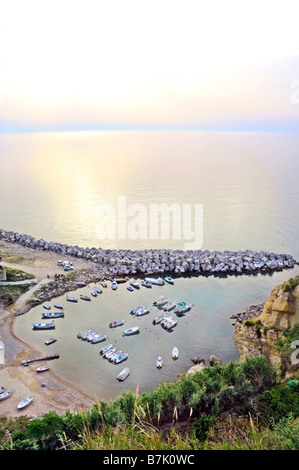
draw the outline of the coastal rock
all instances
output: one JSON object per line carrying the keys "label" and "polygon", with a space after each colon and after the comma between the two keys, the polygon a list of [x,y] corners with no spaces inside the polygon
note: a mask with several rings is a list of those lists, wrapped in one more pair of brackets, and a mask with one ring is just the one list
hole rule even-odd
{"label": "coastal rock", "polygon": [[189,376],[195,374],[197,372],[201,372],[205,367],[205,366],[204,362],[200,362],[202,363],[195,365],[190,368],[189,369],[186,373],[186,376]]}
{"label": "coastal rock", "polygon": [[218,357],[215,355],[211,355],[209,358],[209,362],[211,366],[221,365],[222,364],[222,360]]}
{"label": "coastal rock", "polygon": [[196,365],[201,363],[205,364],[205,360],[202,358],[196,357],[198,356],[193,356],[191,359],[192,362]]}

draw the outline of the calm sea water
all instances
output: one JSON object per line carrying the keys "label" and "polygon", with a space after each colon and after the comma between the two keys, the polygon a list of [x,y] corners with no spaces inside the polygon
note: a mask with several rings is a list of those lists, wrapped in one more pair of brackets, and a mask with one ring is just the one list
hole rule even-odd
{"label": "calm sea water", "polygon": [[[0,227],[30,234],[38,238],[82,246],[112,248],[153,248],[164,247],[184,249],[184,239],[155,239],[139,240],[110,238],[99,240],[97,231],[98,209],[103,202],[116,208],[119,195],[125,197],[128,205],[139,204],[147,208],[153,203],[203,205],[203,249],[218,250],[260,249],[291,254],[299,259],[299,219],[298,215],[299,199],[299,138],[296,134],[262,133],[162,132],[109,132],[0,135]],[[99,297],[88,303],[80,300],[78,304],[65,303],[65,298],[59,299],[66,305],[65,318],[57,320],[55,334],[59,341],[48,348],[43,343],[50,333],[32,331],[32,322],[40,320],[41,307],[37,308],[16,320],[16,334],[34,344],[45,353],[58,352],[61,359],[50,364],[53,370],[66,379],[102,399],[112,399],[127,387],[134,390],[139,382],[141,390],[145,390],[164,380],[171,380],[191,366],[190,357],[195,354],[206,359],[214,352],[226,362],[238,357],[232,339],[233,330],[229,317],[250,305],[264,301],[274,286],[298,272],[298,266],[292,270],[265,276],[248,276],[223,278],[205,277],[176,280],[175,286],[154,287],[151,291],[143,288],[130,294],[122,284],[115,293],[109,288]],[[76,339],[77,332],[93,328],[108,334],[112,342],[116,341],[130,355],[126,364],[131,370],[131,376],[121,385],[114,378],[124,365],[113,366],[99,356],[100,345],[92,345]],[[151,322],[157,312],[152,303],[161,293],[174,300],[184,300],[194,304],[193,310],[180,320],[172,333],[165,332],[159,325],[154,327]],[[107,324],[114,319],[124,319],[126,327],[137,323],[141,326],[140,336],[122,338],[123,327],[111,331]],[[152,308],[150,314],[137,320],[130,315],[130,310],[137,305],[146,305]],[[165,358],[162,371],[155,370],[155,359],[160,353]],[[181,354],[177,362],[171,360],[171,350],[176,344]],[[90,293],[88,287],[75,294]]]}

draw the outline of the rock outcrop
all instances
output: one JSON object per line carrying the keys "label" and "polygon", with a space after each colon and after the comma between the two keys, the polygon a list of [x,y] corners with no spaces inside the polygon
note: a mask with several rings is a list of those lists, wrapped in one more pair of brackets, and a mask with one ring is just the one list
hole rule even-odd
{"label": "rock outcrop", "polygon": [[271,292],[269,297],[265,303],[262,312],[258,317],[248,320],[236,325],[233,338],[235,346],[240,356],[240,360],[244,360],[247,356],[261,355],[265,356],[270,364],[276,368],[279,377],[285,376],[288,371],[295,369],[290,364],[288,359],[282,354],[278,345],[284,343],[284,337],[283,332],[294,327],[295,324],[299,324],[299,285],[293,284],[293,288],[286,289],[286,282],[282,285],[276,286]]}

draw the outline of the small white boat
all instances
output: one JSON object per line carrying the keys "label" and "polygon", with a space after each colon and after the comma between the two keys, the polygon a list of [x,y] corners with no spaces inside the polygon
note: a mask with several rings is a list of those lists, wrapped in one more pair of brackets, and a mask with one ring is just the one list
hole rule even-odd
{"label": "small white boat", "polygon": [[161,369],[163,365],[163,360],[161,356],[158,356],[156,360],[156,367],[159,369]]}
{"label": "small white boat", "polygon": [[163,321],[165,317],[165,315],[163,314],[155,318],[154,319],[152,323],[155,324],[153,325],[161,323],[162,319]]}
{"label": "small white boat", "polygon": [[191,310],[193,305],[192,304],[188,304],[185,302],[181,302],[177,304],[175,309],[174,312],[176,315],[181,316],[185,313]]}
{"label": "small white boat", "polygon": [[37,368],[36,367],[36,372],[39,373],[44,372],[49,370],[51,368],[47,365],[43,365],[45,366],[41,366]]}
{"label": "small white boat", "polygon": [[130,284],[128,287],[127,285],[127,290],[129,290],[131,292],[135,291],[134,290],[134,289]]}
{"label": "small white boat", "polygon": [[163,296],[159,296],[157,300],[153,302],[153,305],[157,307],[161,307],[168,303],[169,303],[169,299],[168,298]]}
{"label": "small white boat", "polygon": [[53,320],[51,323],[33,323],[33,329],[40,330],[51,329],[55,329],[55,324]]}
{"label": "small white boat", "polygon": [[112,281],[112,282],[111,286],[112,290],[116,290],[117,288],[117,282],[116,281]]}
{"label": "small white boat", "polygon": [[74,297],[70,296],[67,296],[66,300],[70,302],[78,302],[78,299]]}
{"label": "small white boat", "polygon": [[63,309],[64,308],[62,304],[58,303],[55,303],[54,306],[54,308],[61,309]]}
{"label": "small white boat", "polygon": [[107,336],[103,334],[96,334],[91,340],[90,342],[93,344],[97,344],[97,343],[105,341],[107,338]]}
{"label": "small white boat", "polygon": [[178,349],[177,347],[174,347],[172,351],[172,357],[174,360],[178,359],[179,354]]}
{"label": "small white boat", "polygon": [[33,398],[28,396],[29,397],[27,397],[23,400],[20,402],[19,403],[17,406],[18,409],[22,409],[24,408],[33,402]]}
{"label": "small white boat", "polygon": [[169,311],[170,311],[176,307],[176,302],[169,302],[162,307],[164,311],[168,312]]}
{"label": "small white boat", "polygon": [[89,296],[85,295],[80,295],[80,299],[86,301],[91,301],[91,298]]}
{"label": "small white boat", "polygon": [[109,351],[111,348],[112,350],[113,344],[111,344],[113,343],[109,344],[105,346],[100,350],[99,354],[102,355]]}
{"label": "small white boat", "polygon": [[130,281],[129,281],[131,286],[137,289],[141,288],[140,287],[140,285],[138,281],[134,279],[130,279]]}
{"label": "small white boat", "polygon": [[53,318],[63,318],[64,316],[64,312],[60,312],[62,311],[58,312],[46,312],[41,314],[41,315],[43,319],[46,318],[48,319]]}
{"label": "small white boat", "polygon": [[122,351],[121,350],[117,350],[117,351],[113,353],[113,354],[108,357],[108,361],[110,362],[114,362],[115,359],[122,354]]}
{"label": "small white boat", "polygon": [[45,345],[50,345],[57,341],[57,338],[53,337],[54,338],[51,338],[45,341]]}
{"label": "small white boat", "polygon": [[43,308],[47,309],[45,310],[50,310],[51,308],[50,304],[46,303],[44,303],[43,306]]}
{"label": "small white boat", "polygon": [[169,330],[171,330],[173,328],[177,325],[177,320],[176,320],[171,317],[166,317],[161,321],[161,325],[164,329]]}
{"label": "small white boat", "polygon": [[127,367],[125,368],[120,372],[116,378],[119,381],[123,381],[128,377],[130,373],[130,369]]}
{"label": "small white boat", "polygon": [[92,290],[91,288],[91,294],[93,297],[97,297],[98,296],[98,292],[93,288]]}
{"label": "small white boat", "polygon": [[102,294],[102,290],[98,287],[96,286],[92,289],[98,294]]}
{"label": "small white boat", "polygon": [[113,360],[114,364],[118,364],[124,361],[128,358],[128,353],[122,353],[119,355]]}
{"label": "small white boat", "polygon": [[146,281],[142,281],[142,286],[146,287],[147,288],[152,288],[152,284],[151,283]]}
{"label": "small white boat", "polygon": [[11,397],[11,392],[9,391],[3,391],[0,395],[0,399],[1,401],[6,399],[10,397]]}
{"label": "small white boat", "polygon": [[138,326],[134,326],[132,327],[127,329],[123,332],[123,336],[127,336],[137,334],[140,332],[140,327]]}
{"label": "small white boat", "polygon": [[106,288],[107,286],[106,282],[102,281],[101,284],[103,288]]}
{"label": "small white boat", "polygon": [[145,281],[150,282],[152,284],[161,286],[165,284],[165,283],[161,278],[155,279],[157,278],[152,278],[149,277],[145,278]]}
{"label": "small white boat", "polygon": [[110,349],[103,354],[103,356],[105,359],[109,359],[111,355],[112,356],[116,351],[116,348],[114,347]]}
{"label": "small white boat", "polygon": [[140,306],[142,307],[138,307],[134,309],[130,312],[131,314],[138,317],[141,316],[145,315],[149,313],[149,309],[148,309],[144,306]]}
{"label": "small white boat", "polygon": [[111,328],[115,328],[119,326],[121,326],[125,323],[124,322],[123,320],[117,320],[119,321],[114,321],[109,324],[110,329]]}
{"label": "small white boat", "polygon": [[174,284],[174,281],[172,277],[171,276],[167,276],[163,278],[165,282],[167,282],[169,284]]}

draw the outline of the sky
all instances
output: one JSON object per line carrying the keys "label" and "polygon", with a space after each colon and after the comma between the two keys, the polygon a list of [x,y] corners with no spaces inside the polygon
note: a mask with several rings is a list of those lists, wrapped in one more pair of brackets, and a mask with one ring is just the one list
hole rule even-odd
{"label": "sky", "polygon": [[299,0],[204,1],[198,0],[79,0],[0,0],[0,132],[44,130],[167,128],[297,129],[299,118],[299,37],[298,30]]}

